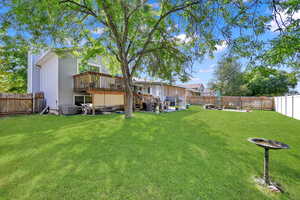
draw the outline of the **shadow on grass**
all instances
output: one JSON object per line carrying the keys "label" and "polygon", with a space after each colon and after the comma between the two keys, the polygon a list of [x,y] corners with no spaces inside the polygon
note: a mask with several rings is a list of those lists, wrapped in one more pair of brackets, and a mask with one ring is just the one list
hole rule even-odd
{"label": "shadow on grass", "polygon": [[[1,139],[5,138],[5,142],[1,143],[0,178],[1,195],[13,199],[42,199],[46,198],[55,199],[63,198],[70,199],[207,199],[239,199],[240,194],[248,194],[244,199],[268,199],[267,197],[255,192],[255,188],[250,186],[247,181],[249,174],[244,170],[248,162],[256,162],[245,152],[244,156],[231,150],[221,134],[214,134],[215,130],[202,120],[198,119],[199,111],[194,110],[159,115],[144,113],[137,113],[135,118],[125,121],[121,115],[98,116],[94,117],[88,116],[61,117],[51,116],[47,118],[35,116],[30,119],[20,118],[20,125],[10,128],[11,133],[1,130]],[[31,119],[35,122],[29,125]]]}

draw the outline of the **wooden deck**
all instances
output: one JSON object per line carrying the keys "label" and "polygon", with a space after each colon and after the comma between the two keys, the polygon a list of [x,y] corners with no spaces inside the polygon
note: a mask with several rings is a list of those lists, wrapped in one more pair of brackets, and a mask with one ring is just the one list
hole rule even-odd
{"label": "wooden deck", "polygon": [[121,77],[113,76],[106,74],[94,72],[87,72],[83,73],[77,74],[73,76],[74,82],[74,91],[77,92],[100,91],[124,91],[124,87],[123,80]]}

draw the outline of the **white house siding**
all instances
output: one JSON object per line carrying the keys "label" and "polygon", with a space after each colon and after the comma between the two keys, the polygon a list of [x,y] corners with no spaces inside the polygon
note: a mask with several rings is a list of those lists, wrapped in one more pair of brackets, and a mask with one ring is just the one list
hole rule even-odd
{"label": "white house siding", "polygon": [[58,109],[58,57],[57,55],[53,55],[43,63],[40,69],[40,90],[45,93],[44,94],[46,100],[46,104],[51,108],[49,109]]}
{"label": "white house siding", "polygon": [[163,86],[159,85],[154,85],[153,84],[152,89],[153,87],[152,92],[153,90],[152,95],[153,95],[160,98],[161,101],[164,101],[165,99],[164,93]]}
{"label": "white house siding", "polygon": [[27,91],[28,93],[32,93],[39,92],[40,90],[40,68],[35,65],[36,60],[36,56],[30,52],[28,54],[28,60],[27,77]]}
{"label": "white house siding", "polygon": [[77,72],[77,58],[71,55],[67,55],[65,56],[59,57],[59,61],[58,78],[59,76],[58,85],[59,90],[58,99],[58,104],[61,105],[69,105],[74,103],[73,100],[75,93],[74,95],[73,88],[73,77]]}

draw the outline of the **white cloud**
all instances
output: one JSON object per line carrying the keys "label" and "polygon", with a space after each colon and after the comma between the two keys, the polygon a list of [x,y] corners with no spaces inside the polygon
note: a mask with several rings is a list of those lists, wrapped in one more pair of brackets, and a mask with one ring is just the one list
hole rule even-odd
{"label": "white cloud", "polygon": [[191,40],[191,38],[187,36],[188,35],[181,33],[183,34],[180,34],[174,37],[181,42],[186,43],[190,42]]}
{"label": "white cloud", "polygon": [[104,28],[99,28],[101,27],[94,29],[92,32],[92,33],[100,35],[103,33],[104,33]]}
{"label": "white cloud", "polygon": [[228,46],[226,41],[222,41],[220,44],[216,45],[217,50],[215,51],[219,52],[225,50],[227,47]]}
{"label": "white cloud", "polygon": [[[270,30],[274,32],[279,28],[278,25],[279,24],[280,27],[285,28],[281,26],[283,26],[283,23],[285,23],[285,25],[288,25],[288,21],[289,21],[288,17],[289,17],[287,13],[285,12],[287,11],[279,11],[279,13],[276,13],[277,22],[276,23],[275,16],[273,16],[273,20],[268,24],[270,26]],[[292,17],[293,21],[294,20],[300,19],[300,11],[299,11],[295,13],[294,13]],[[278,21],[278,24],[277,23]]]}
{"label": "white cloud", "polygon": [[209,66],[210,68],[214,69],[217,65],[218,64],[213,64]]}

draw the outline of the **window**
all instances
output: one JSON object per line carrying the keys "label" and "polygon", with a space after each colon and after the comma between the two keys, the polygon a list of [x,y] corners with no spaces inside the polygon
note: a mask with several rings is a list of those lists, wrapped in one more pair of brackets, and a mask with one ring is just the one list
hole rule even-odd
{"label": "window", "polygon": [[151,88],[149,86],[148,88],[148,94],[152,93],[151,92]]}
{"label": "window", "polygon": [[92,96],[85,96],[85,103],[92,103]]}
{"label": "window", "polygon": [[74,104],[78,106],[81,106],[83,104],[92,103],[92,97],[87,95],[76,95],[78,96],[74,96]]}

